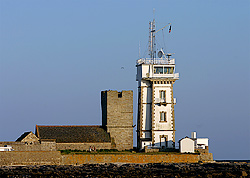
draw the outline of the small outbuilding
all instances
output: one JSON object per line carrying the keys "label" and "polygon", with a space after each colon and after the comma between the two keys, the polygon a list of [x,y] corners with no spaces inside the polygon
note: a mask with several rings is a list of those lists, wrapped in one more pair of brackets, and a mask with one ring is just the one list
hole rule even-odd
{"label": "small outbuilding", "polygon": [[195,151],[195,141],[192,139],[188,137],[186,137],[184,138],[179,141],[179,145],[180,153],[194,153]]}
{"label": "small outbuilding", "polygon": [[209,144],[208,146],[209,142],[209,139],[207,138],[197,138],[196,134],[197,136],[197,133],[196,132],[192,132],[191,134],[191,138],[195,141],[195,149],[204,149],[208,148]]}

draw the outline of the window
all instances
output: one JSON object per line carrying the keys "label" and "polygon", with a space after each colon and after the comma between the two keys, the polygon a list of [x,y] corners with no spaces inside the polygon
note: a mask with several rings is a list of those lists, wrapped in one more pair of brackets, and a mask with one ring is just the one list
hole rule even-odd
{"label": "window", "polygon": [[164,74],[162,73],[167,74],[173,74],[174,72],[174,67],[154,67],[154,74]]}
{"label": "window", "polygon": [[166,121],[165,122],[167,121],[166,115],[166,112],[160,112],[160,121],[162,122]]}
{"label": "window", "polygon": [[169,68],[170,67],[164,67],[164,74],[168,74]]}
{"label": "window", "polygon": [[166,96],[166,91],[162,90],[160,92],[160,98],[165,100]]}
{"label": "window", "polygon": [[154,73],[157,74],[163,74],[163,67],[154,67]]}
{"label": "window", "polygon": [[175,67],[164,67],[164,74],[173,74],[174,68]]}
{"label": "window", "polygon": [[174,74],[173,73],[174,68],[172,66],[170,69],[170,74]]}
{"label": "window", "polygon": [[174,67],[154,67],[154,74],[173,74],[174,72]]}

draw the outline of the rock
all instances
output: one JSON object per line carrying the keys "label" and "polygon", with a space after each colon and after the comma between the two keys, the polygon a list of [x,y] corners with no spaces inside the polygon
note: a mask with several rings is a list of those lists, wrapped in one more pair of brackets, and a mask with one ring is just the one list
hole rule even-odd
{"label": "rock", "polygon": [[72,165],[64,166],[47,165],[45,166],[4,166],[0,167],[0,177],[179,177],[232,177],[246,177],[250,175],[250,163],[211,163],[195,164],[179,163],[181,164],[173,163],[153,163],[151,164],[89,164],[73,166]]}
{"label": "rock", "polygon": [[247,171],[242,171],[242,175],[243,177],[247,177],[249,175],[245,172]]}

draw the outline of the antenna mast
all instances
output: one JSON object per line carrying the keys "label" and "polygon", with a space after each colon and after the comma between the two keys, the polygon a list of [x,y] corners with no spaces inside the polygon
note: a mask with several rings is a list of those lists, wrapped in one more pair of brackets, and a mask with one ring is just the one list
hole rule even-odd
{"label": "antenna mast", "polygon": [[168,26],[170,26],[169,33],[171,32],[171,23],[168,23],[167,25],[160,29],[156,31],[155,28],[156,27],[155,22],[155,9],[153,9],[153,11],[154,17],[152,22],[149,22],[149,40],[148,44],[149,43],[148,47],[150,59],[154,61],[156,57],[156,47],[155,38],[155,34],[161,30],[162,30]]}
{"label": "antenna mast", "polygon": [[155,20],[154,18],[152,22],[149,22],[149,54],[151,59],[154,59],[155,57],[156,52],[155,49]]}

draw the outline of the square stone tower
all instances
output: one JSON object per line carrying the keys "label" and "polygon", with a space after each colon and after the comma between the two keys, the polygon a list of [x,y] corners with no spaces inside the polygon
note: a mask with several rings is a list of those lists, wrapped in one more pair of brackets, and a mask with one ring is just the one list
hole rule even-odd
{"label": "square stone tower", "polygon": [[121,150],[128,150],[133,149],[133,92],[132,90],[128,91],[121,91],[121,92],[109,90],[107,91],[102,91],[101,95],[102,113],[102,125],[107,131],[110,135],[111,138],[114,139],[116,149]]}
{"label": "square stone tower", "polygon": [[102,125],[107,131],[110,135],[112,139],[114,139],[116,149],[121,150],[126,150],[133,149],[133,91],[122,91],[122,92],[107,90],[109,91],[102,91],[101,94],[102,117]]}

